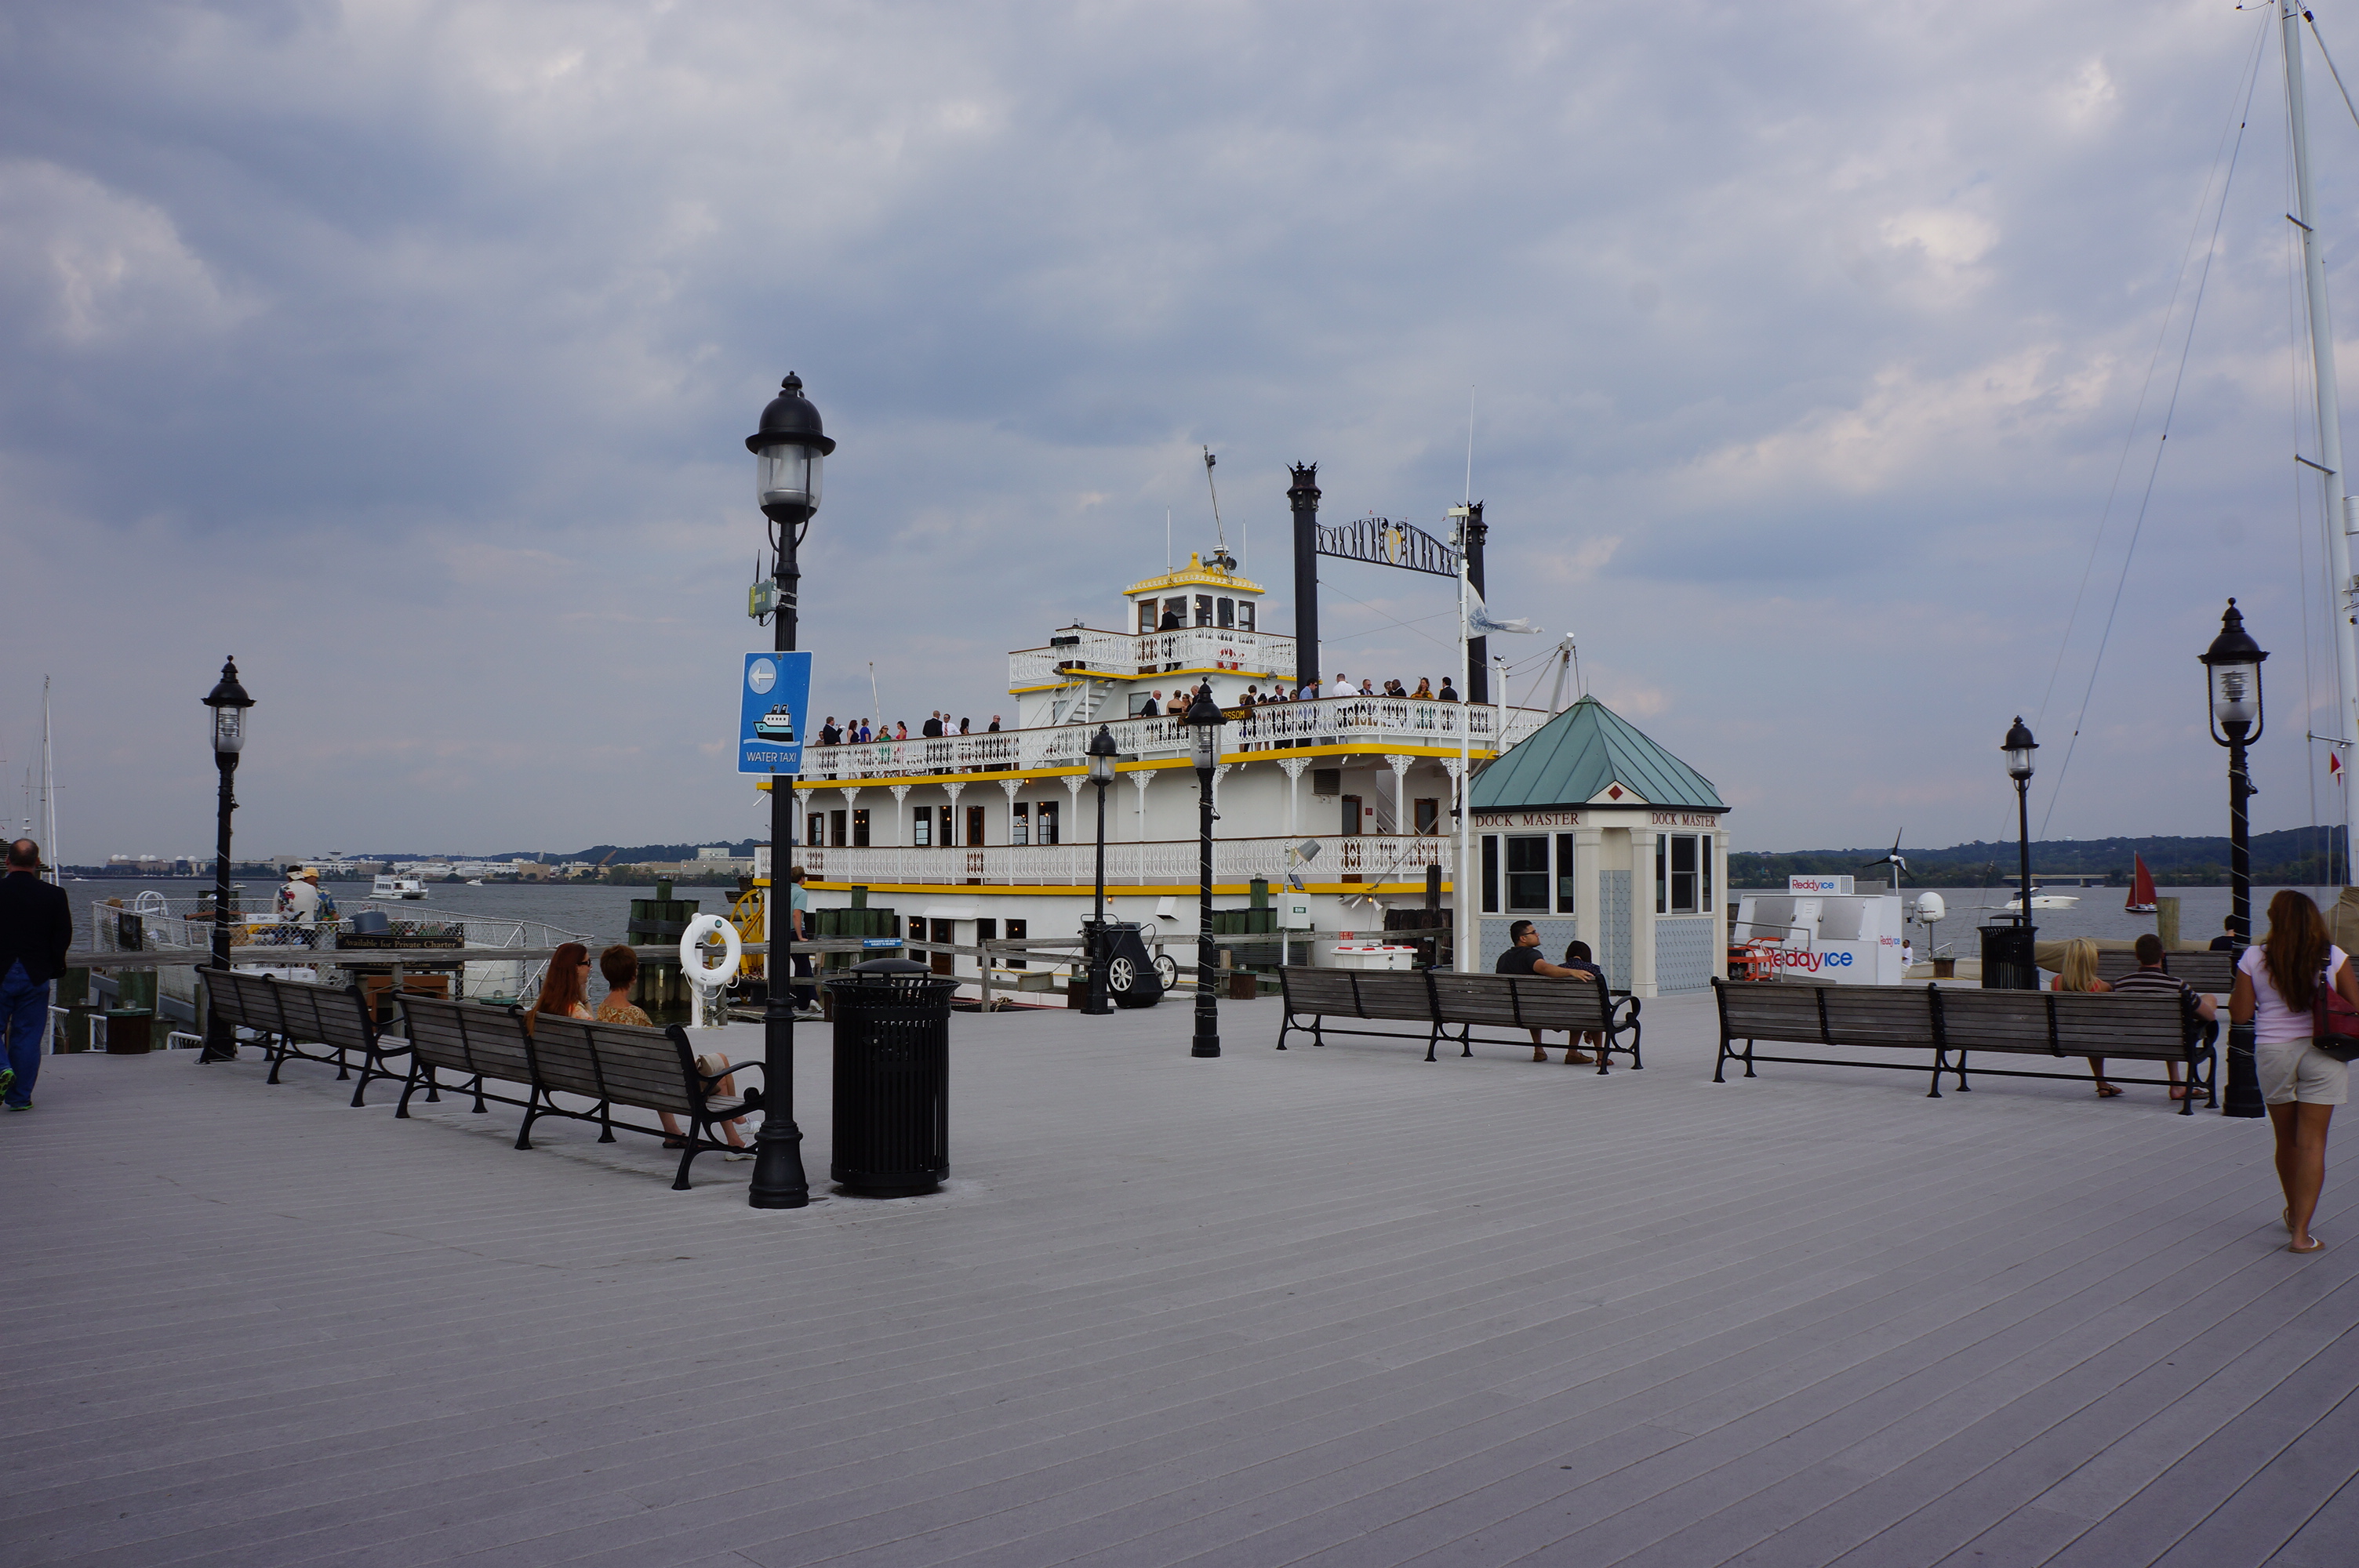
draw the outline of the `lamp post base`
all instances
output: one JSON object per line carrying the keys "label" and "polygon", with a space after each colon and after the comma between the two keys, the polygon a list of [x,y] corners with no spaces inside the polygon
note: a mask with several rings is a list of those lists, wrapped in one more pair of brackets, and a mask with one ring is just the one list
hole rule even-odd
{"label": "lamp post base", "polygon": [[2267,1116],[2267,1107],[2257,1081],[2254,1023],[2230,1023],[2226,1054],[2226,1077],[2220,1114],[2234,1118],[2258,1119]]}
{"label": "lamp post base", "polygon": [[1217,1037],[1196,1036],[1191,1043],[1190,1057],[1202,1058],[1218,1058],[1222,1054],[1220,1044]]}
{"label": "lamp post base", "polygon": [[766,1116],[755,1141],[756,1167],[749,1185],[748,1206],[768,1209],[798,1209],[810,1205],[809,1185],[800,1153],[802,1136],[796,1123],[782,1116]]}

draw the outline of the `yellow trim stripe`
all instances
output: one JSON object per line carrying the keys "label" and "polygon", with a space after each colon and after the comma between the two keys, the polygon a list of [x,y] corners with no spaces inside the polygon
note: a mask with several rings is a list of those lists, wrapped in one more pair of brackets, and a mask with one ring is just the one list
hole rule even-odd
{"label": "yellow trim stripe", "polygon": [[[843,780],[797,781],[796,789],[805,792],[839,789],[848,784],[865,789],[874,786],[940,784],[950,782],[985,783],[1009,778],[1038,780],[1084,774],[1086,766],[1062,768],[1008,770],[925,775],[876,775]],[[1289,747],[1276,751],[1222,753],[1222,763],[1241,766],[1291,758],[1363,755],[1374,756],[1402,755],[1452,760],[1460,754],[1455,748],[1353,745]],[[1116,764],[1119,773],[1192,768],[1192,762],[1183,758]],[[1491,760],[1495,753],[1478,748],[1471,753],[1476,761]],[[766,793],[770,786],[766,779],[754,787]]]}
{"label": "yellow trim stripe", "polygon": [[[1094,884],[894,883],[805,881],[805,892],[850,892],[854,886],[866,888],[872,893],[908,893],[935,896],[1026,896],[1094,897]],[[1373,893],[1390,895],[1422,893],[1426,883],[1419,882],[1367,883],[1309,883],[1303,891],[1311,893],[1340,895]],[[1200,890],[1196,884],[1108,884],[1107,896],[1110,902],[1119,898],[1196,896]],[[1216,896],[1248,896],[1252,891],[1250,883],[1215,884],[1212,890]],[[1271,884],[1272,897],[1287,890],[1280,884]],[[1445,878],[1442,891],[1451,891],[1452,884]]]}

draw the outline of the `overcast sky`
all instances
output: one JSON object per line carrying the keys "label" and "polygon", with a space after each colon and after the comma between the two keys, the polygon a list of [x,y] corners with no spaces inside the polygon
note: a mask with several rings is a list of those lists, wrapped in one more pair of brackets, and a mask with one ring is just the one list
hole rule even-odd
{"label": "overcast sky", "polygon": [[[821,710],[865,710],[871,659],[887,718],[1009,713],[1004,654],[1078,617],[1112,625],[1127,582],[1211,536],[1198,445],[1217,450],[1224,517],[1291,630],[1285,464],[1317,460],[1331,519],[1374,511],[1440,530],[1465,484],[1468,394],[1496,611],[1577,640],[1590,688],[1716,781],[1740,849],[2012,837],[1998,740],[2019,710],[2043,740],[2033,814],[2052,837],[2224,832],[2224,756],[2207,741],[2197,664],[2231,592],[2272,651],[2256,828],[2337,815],[2315,730],[2333,727],[2317,496],[2290,459],[2316,453],[2291,244],[2282,68],[2266,16],[2217,0],[1409,5],[21,4],[0,14],[0,529],[6,579],[0,734],[12,817],[52,675],[66,857],[209,847],[213,779],[199,698],[233,652],[260,704],[241,779],[240,846],[255,851],[547,849],[756,834],[766,816],[731,767],[737,654],[767,640],[742,613],[761,531],[743,440],[786,370],[799,372],[840,445],[803,562]],[[1330,563],[1324,666],[1408,680],[1451,667],[1446,582]],[[2312,52],[2316,169],[2341,324],[2359,323],[2352,245],[2359,132]],[[2318,0],[2326,43],[2359,66],[2359,4]],[[2122,576],[2183,351],[2169,438]]]}

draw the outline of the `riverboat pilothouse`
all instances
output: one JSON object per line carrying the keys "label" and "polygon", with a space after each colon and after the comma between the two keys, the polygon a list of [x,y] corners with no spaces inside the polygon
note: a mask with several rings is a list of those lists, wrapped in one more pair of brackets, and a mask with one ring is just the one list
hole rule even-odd
{"label": "riverboat pilothouse", "polygon": [[[1326,963],[1386,928],[1386,909],[1449,908],[1456,895],[1457,784],[1464,757],[1477,769],[1552,722],[1549,710],[1486,702],[1330,693],[1299,701],[1297,639],[1265,629],[1264,591],[1222,551],[1126,588],[1116,629],[1074,625],[1008,657],[1016,723],[996,731],[806,747],[796,788],[800,863],[814,907],[890,907],[911,939],[973,947],[979,940],[1075,938],[1094,903],[1097,794],[1087,779],[1087,747],[1103,725],[1119,755],[1104,795],[1108,917],[1144,925],[1148,945],[1168,944],[1180,971],[1192,969],[1198,922],[1199,784],[1180,714],[1197,687],[1208,683],[1225,715],[1214,774],[1214,909],[1228,912],[1266,904],[1270,914],[1232,924],[1288,940],[1288,961]],[[1546,816],[1567,844],[1545,897],[1549,914],[1572,911],[1575,834],[1587,861],[1599,832],[1575,825],[1585,808],[1595,823],[1647,808],[1630,784],[1615,777]],[[1476,850],[1488,880],[1478,935],[1486,970],[1513,914],[1494,863],[1523,854],[1522,838],[1488,824]],[[1000,987],[1048,983],[1038,957],[994,976]],[[1277,963],[1279,946],[1236,942],[1238,966]],[[975,980],[976,957],[931,955],[936,970]],[[1621,723],[1586,697],[1556,720],[1594,713]],[[1704,785],[1705,799],[1656,802],[1724,809]]]}

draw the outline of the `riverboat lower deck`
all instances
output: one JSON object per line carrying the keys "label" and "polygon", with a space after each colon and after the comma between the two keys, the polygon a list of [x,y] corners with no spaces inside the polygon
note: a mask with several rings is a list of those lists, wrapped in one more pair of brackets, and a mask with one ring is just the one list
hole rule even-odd
{"label": "riverboat lower deck", "polygon": [[[11,1208],[10,1369],[0,1409],[14,1444],[0,1521],[9,1560],[59,1564],[543,1563],[681,1564],[1492,1564],[2343,1563],[2359,1519],[2359,1185],[2332,1173],[2314,1258],[2285,1254],[2262,1126],[2173,1111],[2158,1093],[2100,1103],[2066,1086],[1999,1084],[1937,1100],[1830,1068],[1715,1087],[1708,998],[1649,1001],[1647,1071],[1601,1077],[1501,1046],[1431,1064],[1380,1041],[1275,1053],[1277,1002],[1224,1004],[1223,1059],[1190,1059],[1188,1011],[959,1016],[952,1024],[951,1185],[933,1197],[876,1203],[828,1195],[801,1213],[747,1209],[738,1164],[677,1194],[664,1152],[560,1126],[514,1152],[514,1118],[442,1105],[350,1109],[331,1072],[297,1064],[273,1090],[258,1060],[200,1069],[187,1056],[51,1058],[32,1113],[0,1127]],[[799,1030],[808,1169],[829,1167],[825,1032]]]}

